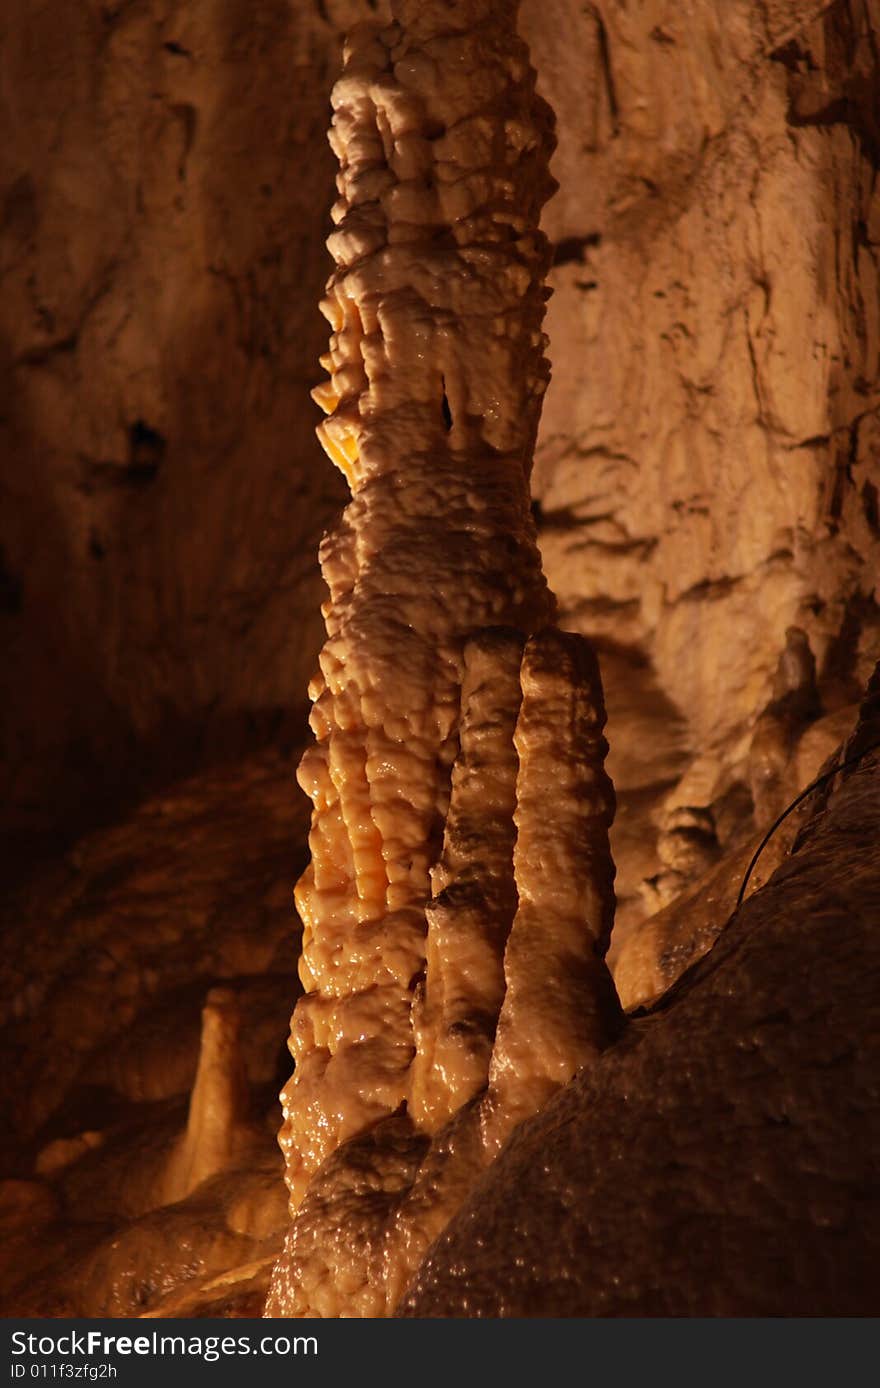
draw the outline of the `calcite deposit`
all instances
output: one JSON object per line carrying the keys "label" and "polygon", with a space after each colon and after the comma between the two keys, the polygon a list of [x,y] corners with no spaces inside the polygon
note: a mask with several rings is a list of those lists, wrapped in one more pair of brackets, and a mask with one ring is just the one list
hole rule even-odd
{"label": "calcite deposit", "polygon": [[519,1130],[497,1163],[485,1174],[423,1264],[401,1311],[410,1316],[873,1316],[878,1306],[877,1250],[880,1245],[880,1115],[877,1102],[880,1028],[880,854],[880,665],[839,765],[862,753],[809,800],[790,857],[730,921],[712,952],[654,1009],[630,1023],[625,1037]]}
{"label": "calcite deposit", "polygon": [[[455,1208],[448,1172],[465,1162],[492,1157],[515,1122],[533,1112],[606,1044],[617,1001],[605,964],[613,900],[608,835],[614,799],[604,771],[604,708],[598,670],[585,639],[556,632],[535,541],[527,487],[539,409],[548,374],[542,327],[547,246],[536,222],[549,190],[550,112],[536,94],[526,49],[514,33],[515,4],[492,0],[400,2],[390,26],[358,29],[347,44],[344,72],[334,90],[331,141],[341,163],[330,248],[337,263],[323,307],[334,331],[325,364],[331,376],[314,394],[330,415],[318,434],[352,488],[352,500],[321,551],[330,596],[311,724],[316,740],[303,759],[300,782],[313,799],[312,862],[296,892],[304,930],[301,975],[306,989],[292,1020],[293,1076],[284,1094],[284,1149],[294,1220],[266,1308],[270,1315],[377,1315],[389,1310],[430,1237]],[[405,1199],[442,1149],[438,1189]],[[476,1100],[452,1138],[443,1129]]]}

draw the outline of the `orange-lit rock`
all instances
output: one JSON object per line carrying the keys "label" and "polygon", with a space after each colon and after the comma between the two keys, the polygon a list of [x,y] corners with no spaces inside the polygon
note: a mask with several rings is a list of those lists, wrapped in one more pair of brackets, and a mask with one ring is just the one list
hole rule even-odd
{"label": "orange-lit rock", "polygon": [[[7,1313],[128,1315],[156,1309],[167,1295],[240,1306],[239,1314],[259,1313],[286,1223],[286,1199],[276,1137],[283,1042],[296,975],[296,939],[291,937],[291,876],[304,847],[305,815],[292,787],[292,765],[272,757],[191,779],[145,804],[119,826],[84,837],[73,853],[4,904],[3,930],[20,942],[0,971],[4,1017],[0,1045],[12,1062],[2,1069],[2,1164],[9,1177],[0,1188],[0,1298]],[[198,1289],[220,1276],[223,1292]]]}
{"label": "orange-lit rock", "polygon": [[452,1213],[473,1167],[493,1158],[509,1132],[608,1043],[619,1011],[604,959],[614,905],[608,837],[614,798],[603,769],[605,712],[597,665],[586,640],[546,626],[553,609],[539,563],[527,486],[546,372],[542,326],[547,246],[536,222],[549,191],[550,112],[539,98],[510,0],[399,2],[391,25],[354,30],[335,92],[331,142],[341,164],[329,246],[336,262],[323,307],[333,331],[318,400],[329,413],[318,435],[351,487],[353,499],[322,546],[327,636],[312,689],[314,743],[302,759],[301,782],[312,798],[311,864],[296,890],[303,929],[302,985],[290,1030],[294,1072],[282,1095],[284,1149],[293,1222],[274,1274],[267,1315],[387,1315],[429,1241]]}
{"label": "orange-lit rock", "polygon": [[[316,542],[343,507],[345,479],[319,456],[310,389],[333,411],[344,395],[319,388],[326,329],[318,314],[335,167],[323,135],[344,32],[361,19],[388,21],[384,0],[316,4],[9,1],[0,17],[0,101],[9,137],[0,152],[0,850],[6,886],[0,983],[0,1298],[7,1313],[258,1314],[288,1219],[275,1133],[298,941],[290,891],[307,858],[305,814],[291,779],[304,740],[306,682],[322,639]],[[812,1140],[816,1125],[768,1125],[767,1154],[789,1166],[785,1198],[733,1182],[742,1220],[787,1247],[836,1228],[834,1200],[876,1149],[858,1039],[828,1070],[864,1107],[844,1113],[822,1085],[823,1040],[789,1001],[788,977],[815,979],[813,948],[833,967],[848,927],[826,939],[829,903],[806,911],[793,893],[807,858],[787,856],[812,810],[804,805],[763,850],[745,909],[784,937],[785,966],[761,981],[727,954],[727,920],[763,825],[818,772],[846,736],[878,648],[878,165],[876,1],[736,0],[717,5],[522,0],[519,24],[558,124],[551,170],[561,187],[541,218],[553,252],[547,320],[553,366],[531,476],[538,544],[564,627],[591,638],[600,655],[617,810],[611,832],[618,904],[608,960],[626,1008],[655,1003],[701,953],[723,962],[730,1009],[698,972],[687,1006],[723,1058],[754,990],[780,1022],[764,1028],[794,1089],[812,1089],[839,1137],[835,1152]],[[449,768],[450,813],[437,821],[429,901],[395,959],[398,972],[423,948],[433,981],[415,991],[409,1093],[425,1130],[414,1135],[393,1117],[345,1159],[364,1172],[391,1154],[414,1178],[371,1250],[390,1310],[404,1278],[476,1182],[484,1160],[477,1094],[490,1061],[503,978],[498,946],[515,905],[495,866],[508,851],[513,766],[480,731],[514,710],[479,693],[513,674],[478,644],[462,717],[462,757]],[[205,1001],[216,986],[235,992],[248,1091],[242,1143],[218,1141],[230,1161],[172,1206],[163,1181],[187,1137]],[[607,1112],[607,1145],[635,1139],[633,1163],[670,1207],[664,1231],[687,1280],[693,1198],[684,1175],[650,1166],[654,1099],[626,1124]],[[698,1063],[674,1131],[693,1135],[692,1187],[721,1205],[725,1187],[700,1166],[700,1152],[718,1154],[712,1067]],[[818,702],[790,718],[775,688],[792,626],[810,643]],[[877,913],[869,881],[832,834],[810,872],[844,885],[854,922]],[[833,987],[836,1031],[859,1030],[872,955],[860,946]],[[495,855],[470,852],[467,821],[488,803],[470,777],[478,741],[502,816]],[[665,1036],[670,1007],[629,1033],[650,1040],[657,1103],[690,1062]],[[566,1194],[593,1210],[608,1192],[569,1150]],[[843,1286],[860,1244],[841,1229],[821,1255]],[[743,1063],[740,1113],[748,1113],[768,1075]],[[361,968],[374,970],[388,935],[364,929]],[[797,1315],[815,1292],[793,1276],[781,1312]],[[639,1250],[622,1237],[615,1255],[639,1281]],[[630,1079],[625,1042],[599,1062]],[[313,1189],[317,1245],[331,1186]],[[349,1243],[364,1245],[375,1233],[352,1212]],[[408,145],[401,168],[417,176],[421,151]],[[344,406],[335,444],[349,469]]]}
{"label": "orange-lit rock", "polygon": [[813,797],[790,858],[726,926],[711,952],[653,1011],[630,1022],[624,1037],[514,1136],[504,1153],[482,1178],[421,1268],[402,1311],[414,1316],[871,1316],[877,1305],[876,1263],[880,1242],[880,1124],[876,1080],[880,1060],[880,950],[876,928],[880,906],[880,665],[852,748],[875,748]]}

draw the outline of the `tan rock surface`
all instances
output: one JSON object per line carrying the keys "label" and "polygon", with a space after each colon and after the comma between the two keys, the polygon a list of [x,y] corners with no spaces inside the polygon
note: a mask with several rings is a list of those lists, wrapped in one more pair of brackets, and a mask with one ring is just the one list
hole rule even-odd
{"label": "tan rock surface", "polygon": [[[721,799],[746,778],[745,752],[755,717],[768,701],[788,625],[806,631],[829,708],[854,699],[871,670],[878,647],[878,245],[880,238],[876,46],[880,17],[876,3],[770,5],[753,0],[689,9],[659,0],[633,7],[611,1],[594,5],[561,4],[559,21],[548,25],[542,6],[524,5],[521,25],[559,125],[553,168],[561,187],[544,220],[556,252],[547,325],[553,348],[553,378],[546,397],[533,480],[544,563],[566,625],[642,654],[663,698],[684,721],[690,756],[706,759],[710,796]],[[615,830],[627,925],[656,909],[664,900],[630,887],[625,853],[640,830],[656,840],[662,786],[651,805],[646,795],[621,816]],[[607,679],[612,778],[625,727],[616,736],[614,687]],[[654,737],[664,720],[655,702]],[[643,878],[661,870],[656,856]]]}
{"label": "tan rock surface", "polygon": [[[870,35],[879,18],[871,4],[829,5],[819,19],[815,4],[792,5],[783,25],[753,0],[691,11],[655,0],[637,10],[617,3],[565,6],[565,21],[548,27],[525,7],[522,26],[560,125],[554,169],[561,188],[545,220],[558,252],[547,328],[554,346],[554,375],[546,402],[534,484],[544,517],[547,572],[567,615],[580,605],[583,628],[648,645],[663,688],[688,715],[700,743],[729,741],[768,693],[787,624],[803,625],[822,672],[850,609],[874,595],[877,534],[874,504],[878,358],[876,253],[879,206],[873,171],[879,129],[870,94],[875,61]],[[586,55],[586,70],[568,65],[572,48]]]}

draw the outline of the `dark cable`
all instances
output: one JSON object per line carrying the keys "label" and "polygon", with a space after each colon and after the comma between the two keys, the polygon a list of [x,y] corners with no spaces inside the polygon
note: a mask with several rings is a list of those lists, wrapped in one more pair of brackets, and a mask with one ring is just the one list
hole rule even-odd
{"label": "dark cable", "polygon": [[780,826],[798,805],[818,788],[849,767],[854,765],[870,752],[880,748],[880,740],[873,743],[818,777],[796,797],[775,821],[764,835],[749,864],[739,891],[735,911],[740,909],[750,877],[765,847]]}

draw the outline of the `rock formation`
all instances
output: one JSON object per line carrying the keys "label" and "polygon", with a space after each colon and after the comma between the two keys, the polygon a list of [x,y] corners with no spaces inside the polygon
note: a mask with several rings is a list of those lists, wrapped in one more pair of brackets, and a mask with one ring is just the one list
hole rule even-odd
{"label": "rock formation", "polygon": [[880,1059],[880,952],[876,928],[880,901],[880,665],[846,752],[865,754],[808,801],[791,857],[729,923],[714,949],[654,1010],[630,1023],[625,1037],[519,1130],[426,1259],[402,1310],[420,1316],[872,1316],[879,1304],[876,1260],[880,1237],[880,1125],[875,1087]]}
{"label": "rock formation", "polygon": [[324,308],[333,329],[327,383],[314,393],[330,414],[319,435],[354,493],[338,527],[322,543],[327,632],[311,721],[316,740],[303,759],[299,780],[313,799],[312,862],[296,892],[303,929],[302,982],[290,1038],[296,1068],[285,1092],[282,1137],[294,1220],[267,1305],[269,1315],[377,1315],[389,1311],[476,1165],[496,1154],[514,1123],[533,1112],[609,1039],[617,1001],[604,961],[614,904],[607,832],[614,801],[604,770],[604,707],[596,662],[585,639],[545,626],[552,610],[537,551],[527,489],[538,413],[547,378],[542,325],[547,247],[536,222],[549,189],[550,122],[507,0],[401,2],[390,26],[355,30],[334,95],[333,145],[341,164],[330,247],[337,263]]}
{"label": "rock formation", "polygon": [[[449,720],[432,732],[443,766],[422,780],[431,844],[402,885],[413,929],[387,989],[406,1037],[381,1112],[405,1086],[407,1106],[338,1146],[304,1199],[319,1246],[323,1202],[343,1211],[392,1308],[399,1279],[461,1201],[464,1215],[429,1261],[409,1307],[462,1307],[445,1250],[473,1257],[475,1190],[528,1238],[535,1265],[522,1283],[498,1283],[506,1306],[593,1310],[612,1297],[579,1221],[555,1217],[572,1203],[606,1231],[632,1307],[687,1305],[703,1313],[756,1300],[701,1273],[750,1226],[764,1248],[810,1247],[821,1276],[810,1288],[795,1267],[774,1309],[858,1308],[853,1287],[831,1300],[873,1240],[872,1026],[874,879],[831,820],[873,761],[790,815],[763,850],[729,926],[749,861],[777,812],[841,753],[878,651],[878,244],[877,0],[643,0],[521,0],[519,27],[556,120],[555,195],[545,207],[552,367],[530,477],[537,546],[559,610],[551,617],[513,457],[485,517],[531,566],[530,586],[485,617],[492,576],[459,562],[452,586],[421,592],[442,661],[427,677]],[[323,134],[345,34],[362,20],[391,24],[387,0],[83,0],[8,0],[0,15],[0,106],[9,136],[0,153],[0,824],[4,893],[0,906],[0,1298],[7,1314],[257,1314],[289,1225],[277,1134],[299,939],[289,894],[308,857],[305,801],[290,784],[306,739],[306,686],[322,641],[357,635],[340,562],[381,485],[354,474],[387,454],[360,419],[358,361],[339,358],[328,427],[356,493],[340,528],[346,478],[321,462],[310,399],[327,330],[318,315],[335,164]],[[616,812],[610,832],[617,904],[608,962],[630,1024],[545,1113],[572,1135],[527,1126],[488,1175],[489,1104],[477,1095],[490,1070],[504,1096],[495,1132],[555,1082],[502,1018],[508,989],[535,1016],[529,966],[509,933],[529,865],[510,856],[542,832],[522,740],[529,708],[563,698],[539,684],[539,648],[521,680],[523,637],[551,621],[590,640],[600,659]],[[401,407],[417,427],[411,457],[443,457],[442,485],[455,479],[455,449],[487,446],[461,399],[473,391],[488,429],[493,356],[456,378],[455,332],[439,345],[451,367]],[[352,740],[321,738],[304,763],[327,788],[381,732],[365,718],[358,684]],[[536,1215],[570,1252],[564,1287],[535,1228],[530,1157],[544,1139],[553,1148]],[[396,1160],[400,1179],[377,1223],[357,1223],[357,1189]],[[585,1155],[586,1103],[630,1163],[599,1169]],[[321,631],[317,540],[329,524],[332,540],[334,634]],[[357,847],[366,901],[391,863],[367,836]],[[640,1262],[644,1228],[664,1244],[666,1301]],[[413,535],[429,503],[425,470],[406,470]],[[321,984],[296,1044],[336,1021]],[[738,1172],[724,1166],[726,1098],[736,1099]],[[437,181],[435,200],[477,196],[476,182]],[[348,706],[334,667],[315,709]],[[313,835],[347,842],[328,803]],[[371,337],[350,317],[335,352]],[[350,265],[338,279],[350,313],[357,298]],[[342,799],[355,815],[364,783],[353,778]],[[473,1312],[500,1306],[476,1286]],[[397,534],[399,511],[370,513]],[[446,553],[411,557],[441,572]],[[357,1026],[347,991],[337,1018]],[[657,1154],[685,1132],[690,1149]],[[517,572],[504,551],[498,584]]]}

